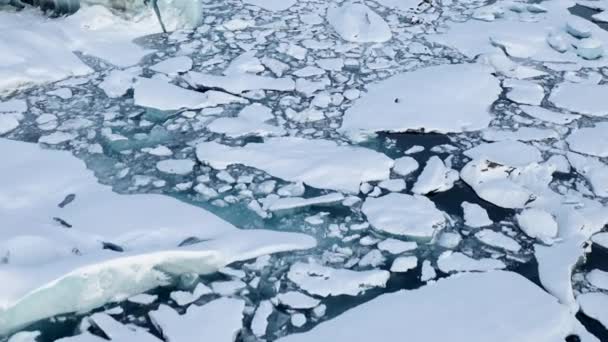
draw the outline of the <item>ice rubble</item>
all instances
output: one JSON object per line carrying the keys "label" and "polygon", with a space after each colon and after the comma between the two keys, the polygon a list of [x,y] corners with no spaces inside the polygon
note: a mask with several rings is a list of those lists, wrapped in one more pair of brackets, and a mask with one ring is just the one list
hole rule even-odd
{"label": "ice rubble", "polygon": [[261,104],[254,103],[242,109],[239,113],[237,117],[221,117],[211,122],[207,127],[210,131],[217,133],[224,134],[229,137],[235,138],[248,135],[265,136],[279,136],[285,134],[285,129],[265,122],[274,119],[271,109]]}
{"label": "ice rubble", "polygon": [[[330,140],[312,140],[293,137],[267,138],[263,143],[250,143],[242,147],[231,147],[212,142],[199,143],[196,148],[197,158],[202,162],[206,162],[212,167],[220,170],[225,169],[232,164],[241,164],[265,171],[271,175],[288,181],[301,182],[313,187],[342,191],[355,194],[359,192],[359,185],[363,182],[388,179],[390,174],[390,169],[393,165],[393,160],[380,153],[360,147],[348,146],[342,146]],[[331,175],[341,175],[335,178]]]}
{"label": "ice rubble", "polygon": [[[240,231],[230,224],[203,210],[160,195],[117,195],[108,187],[99,184],[83,163],[64,152],[43,150],[36,145],[0,139],[0,154],[4,156],[0,174],[0,211],[5,227],[12,228],[0,230],[0,253],[6,264],[0,268],[0,278],[5,279],[0,285],[0,335],[33,321],[61,313],[88,310],[108,302],[123,300],[130,296],[170,282],[171,276],[185,272],[210,273],[234,261],[247,259],[274,252],[314,247],[314,240],[304,235],[256,230]],[[197,238],[200,243],[178,248],[179,243],[189,238]],[[124,253],[103,249],[109,244]]]}
{"label": "ice rubble", "polygon": [[[492,117],[489,112],[490,107],[497,98],[501,91],[498,79],[493,76],[490,68],[479,64],[454,64],[428,67],[397,75],[369,86],[367,93],[345,112],[341,131],[356,139],[378,131],[389,131],[396,132],[414,130],[434,131],[444,133],[480,130],[487,127]],[[462,87],[462,79],[467,79],[467,87]]]}
{"label": "ice rubble", "polygon": [[[319,325],[308,332],[288,336],[278,340],[282,342],[311,341],[325,342],[391,340],[405,339],[416,341],[443,342],[448,340],[484,342],[489,341],[517,342],[521,341],[552,342],[564,339],[573,329],[573,318],[566,308],[558,304],[556,300],[529,281],[516,273],[500,271],[492,271],[485,273],[469,273],[453,276],[415,290],[386,294],[346,312],[340,316]],[[435,325],[440,322],[440,329]]]}

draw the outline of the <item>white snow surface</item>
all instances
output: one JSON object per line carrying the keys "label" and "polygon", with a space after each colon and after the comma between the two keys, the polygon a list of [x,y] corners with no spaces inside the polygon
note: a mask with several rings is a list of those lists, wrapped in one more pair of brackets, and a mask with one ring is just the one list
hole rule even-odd
{"label": "white snow surface", "polygon": [[585,154],[601,157],[608,157],[608,122],[600,122],[591,127],[582,128],[575,130],[566,138],[569,148],[573,151]]}
{"label": "white snow surface", "polygon": [[591,116],[602,117],[608,116],[608,101],[604,101],[608,95],[608,84],[600,85],[585,83],[576,83],[566,82],[558,85],[552,92],[548,100],[558,107],[577,113]]}
{"label": "white snow surface", "polygon": [[327,11],[326,19],[329,23],[344,40],[356,43],[380,43],[388,41],[393,37],[388,23],[379,15],[363,3],[357,3],[347,2],[345,5],[330,7]]}
{"label": "white snow surface", "polygon": [[[178,275],[184,272],[210,273],[234,261],[248,259],[275,252],[296,249],[309,248],[315,245],[314,239],[304,235],[257,230],[240,230],[204,210],[161,195],[119,195],[111,191],[110,187],[98,184],[92,173],[86,169],[84,164],[66,152],[45,150],[36,145],[1,139],[0,154],[4,156],[0,171],[0,214],[7,229],[0,230],[0,254],[8,260],[0,270],[0,278],[7,280],[0,283],[0,335],[33,321],[58,314],[95,308],[107,302],[124,300],[128,297],[167,283],[172,275]],[[206,241],[178,249],[180,243],[190,237],[195,237]],[[103,243],[113,243],[124,249],[123,253],[102,249]],[[57,205],[72,194],[74,200],[61,208]],[[56,222],[55,216],[72,226],[69,229]],[[103,281],[108,277],[112,279],[111,284]]]}
{"label": "white snow surface", "polygon": [[516,273],[501,271],[494,271],[485,273],[470,273],[453,276],[415,290],[385,294],[346,312],[340,316],[321,324],[307,332],[281,338],[280,342],[355,342],[408,340],[433,342],[456,341],[485,342],[490,341],[513,342],[529,341],[540,342],[553,342],[562,340],[574,329],[571,314],[552,297],[531,282]]}
{"label": "white snow surface", "polygon": [[215,169],[224,169],[233,164],[242,164],[262,170],[276,177],[293,182],[302,182],[310,186],[323,189],[331,189],[355,194],[359,192],[359,185],[363,182],[388,179],[390,175],[390,169],[393,165],[393,160],[383,154],[361,147],[339,145],[333,141],[320,139],[314,140],[292,137],[267,138],[263,143],[250,143],[242,147],[232,147],[212,142],[201,143],[197,145],[196,154],[199,160],[207,163]]}
{"label": "white snow surface", "polygon": [[[492,118],[489,112],[490,107],[501,92],[499,81],[491,74],[492,68],[478,64],[452,64],[428,67],[397,75],[369,86],[368,91],[345,112],[343,123],[340,130],[352,138],[358,139],[377,131],[388,131],[397,132],[423,129],[427,132],[447,133],[479,130],[487,127]],[[462,87],[462,79],[467,79],[467,87]]]}

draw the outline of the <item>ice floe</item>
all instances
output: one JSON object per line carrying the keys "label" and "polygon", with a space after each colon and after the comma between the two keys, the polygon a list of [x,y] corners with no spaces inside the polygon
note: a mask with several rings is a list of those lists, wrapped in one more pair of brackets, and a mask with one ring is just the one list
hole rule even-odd
{"label": "ice floe", "polygon": [[368,43],[373,42],[380,43],[385,42],[391,39],[392,35],[390,28],[385,20],[363,3],[347,3],[340,6],[330,7],[327,12],[327,19],[329,23],[344,40],[359,43]]}
{"label": "ice floe", "polygon": [[584,83],[579,83],[565,82],[558,85],[552,91],[549,100],[558,107],[577,113],[592,116],[596,116],[601,117],[608,116],[608,103],[603,100],[608,94],[608,85],[599,85]]}
{"label": "ice floe", "polygon": [[566,138],[569,148],[573,151],[585,154],[601,157],[608,157],[608,122],[600,122],[591,127],[582,128],[575,130]]}
{"label": "ice floe", "polygon": [[432,156],[427,162],[424,168],[415,183],[412,189],[413,193],[422,195],[434,192],[441,192],[446,191],[452,188],[454,184],[459,178],[458,172],[445,166],[444,162],[438,156]]}

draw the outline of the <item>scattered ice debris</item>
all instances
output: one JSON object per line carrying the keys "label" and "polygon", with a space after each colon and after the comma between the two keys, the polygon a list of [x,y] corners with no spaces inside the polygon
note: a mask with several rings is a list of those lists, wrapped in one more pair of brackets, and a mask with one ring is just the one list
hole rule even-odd
{"label": "scattered ice debris", "polygon": [[171,292],[170,297],[180,306],[184,306],[194,302],[204,295],[212,293],[212,291],[209,287],[202,283],[198,283],[192,292],[186,291],[175,291]]}
{"label": "scattered ice debris", "polygon": [[[492,117],[489,113],[490,106],[498,97],[501,91],[498,79],[491,74],[491,68],[478,64],[453,64],[421,68],[415,71],[404,73],[379,82],[368,87],[368,92],[345,112],[341,131],[355,139],[379,131],[387,131],[398,132],[423,129],[427,132],[438,132],[445,133],[480,130],[487,127]],[[467,79],[469,86],[465,88],[461,87],[462,79]],[[460,114],[454,115],[454,109]],[[383,111],[376,111],[380,106]],[[426,89],[421,94],[420,89]],[[373,119],[369,116],[373,113]],[[460,88],[458,92],[453,91]]]}
{"label": "scattered ice debris", "polygon": [[506,268],[506,266],[502,261],[490,258],[486,258],[474,259],[460,252],[446,251],[440,255],[437,261],[437,266],[443,273],[456,272],[485,271],[487,271]]}
{"label": "scattered ice debris", "polygon": [[396,258],[395,258],[391,266],[390,271],[396,273],[402,272],[406,272],[417,267],[418,261],[417,257],[415,256],[401,256]]}
{"label": "scattered ice debris", "polygon": [[472,203],[464,201],[461,205],[464,215],[465,224],[473,228],[478,228],[491,225],[493,222],[489,217],[487,211],[482,207],[477,204]]}
{"label": "scattered ice debris", "polygon": [[378,183],[378,187],[379,187],[388,191],[395,192],[400,192],[406,189],[406,182],[402,179],[388,179],[390,180],[385,180]]}
{"label": "scattered ice debris", "polygon": [[254,335],[260,337],[264,336],[267,330],[269,317],[273,313],[274,309],[272,302],[268,300],[265,300],[260,302],[254,314],[251,324],[251,329]]}
{"label": "scattered ice debris", "polygon": [[551,93],[549,100],[558,107],[577,113],[592,116],[596,116],[601,117],[608,116],[608,101],[603,100],[608,94],[608,84],[599,85],[586,83],[577,83],[565,82],[556,86]]}
{"label": "scattered ice debris", "polygon": [[413,251],[418,247],[416,242],[410,241],[403,241],[391,238],[388,238],[378,243],[378,248],[383,251],[393,254],[400,254],[409,251]]}
{"label": "scattered ice debris", "polygon": [[311,309],[319,305],[320,301],[304,294],[300,292],[290,291],[291,292],[281,293],[276,296],[279,304],[284,305],[290,308],[295,309]]}
{"label": "scattered ice debris", "polygon": [[187,56],[178,56],[176,57],[170,58],[162,61],[156,64],[151,66],[150,69],[159,72],[172,76],[189,71],[192,68],[193,62],[191,58]]}
{"label": "scattered ice debris", "polygon": [[215,169],[223,169],[232,164],[242,164],[263,170],[274,176],[289,181],[303,182],[307,185],[323,189],[331,189],[355,194],[359,192],[359,186],[362,182],[388,179],[393,160],[380,153],[360,147],[348,146],[341,146],[330,140],[313,140],[291,137],[269,138],[262,143],[251,143],[241,147],[231,147],[212,142],[202,143],[197,146],[196,153],[199,160],[207,163]]}
{"label": "scattered ice debris", "polygon": [[431,156],[428,160],[412,189],[413,193],[422,195],[434,192],[441,192],[446,191],[452,188],[454,183],[460,178],[458,172],[445,166],[444,162],[438,156]]}
{"label": "scattered ice debris", "polygon": [[214,91],[200,92],[179,87],[160,79],[139,78],[134,87],[134,98],[135,104],[144,107],[154,108],[163,111],[172,111],[184,108],[193,109],[218,106],[219,105],[233,103],[249,103],[244,99],[227,93]]}
{"label": "scattered ice debris", "polygon": [[382,270],[354,271],[346,269],[338,269],[320,265],[316,263],[304,263],[298,262],[292,265],[287,275],[288,279],[295,283],[303,290],[311,294],[323,297],[343,295],[355,296],[363,292],[368,289],[376,287],[385,287],[387,281],[390,275],[389,272]]}
{"label": "scattered ice debris", "polygon": [[156,167],[161,172],[169,174],[182,175],[186,175],[192,173],[195,163],[194,161],[187,159],[168,159],[157,162]]}
{"label": "scattered ice debris", "polygon": [[[278,340],[282,342],[326,341],[341,342],[358,342],[380,340],[397,340],[405,336],[408,340],[419,341],[445,341],[449,340],[462,341],[529,341],[546,342],[562,340],[572,332],[574,323],[570,312],[552,297],[523,277],[513,272],[493,271],[485,273],[470,273],[453,276],[415,290],[384,294],[304,333],[291,335]],[[443,322],[440,329],[429,328],[429,322]],[[508,324],[496,324],[496,322],[508,322]]]}
{"label": "scattered ice debris", "polygon": [[521,250],[521,245],[514,239],[502,233],[496,232],[488,229],[484,229],[476,233],[475,236],[476,238],[485,244],[490,246],[503,249],[507,251],[513,252],[517,252]]}
{"label": "scattered ice debris", "polygon": [[582,312],[586,315],[596,320],[602,324],[604,328],[608,328],[608,312],[606,309],[608,306],[608,295],[604,293],[598,292],[591,292],[589,293],[582,294],[577,297],[577,301],[580,306]]}
{"label": "scattered ice debris", "polygon": [[435,204],[426,197],[418,195],[411,195],[396,193],[389,193],[387,195],[375,198],[368,197],[363,204],[362,211],[366,216],[371,225],[377,230],[400,236],[407,236],[419,238],[430,238],[434,235],[436,231],[442,229],[446,224],[445,214],[436,208]]}
{"label": "scattered ice debris", "polygon": [[340,6],[336,6],[330,7],[327,11],[327,20],[329,23],[344,40],[357,43],[369,43],[373,42],[378,43],[386,42],[392,38],[392,34],[389,26],[385,20],[363,3],[347,3]]}
{"label": "scattered ice debris", "polygon": [[254,103],[243,108],[239,113],[237,117],[221,117],[211,122],[207,127],[211,132],[223,134],[229,137],[236,138],[247,135],[266,136],[278,136],[282,135],[286,132],[280,127],[266,123],[268,121],[274,118],[271,109],[261,104]]}
{"label": "scattered ice debris", "polygon": [[419,168],[419,164],[413,157],[405,156],[394,160],[394,165],[392,171],[397,174],[401,176],[407,176],[415,171]]}
{"label": "scattered ice debris", "polygon": [[534,105],[540,105],[544,97],[544,90],[542,86],[532,81],[522,80],[508,79],[503,82],[503,86],[509,89],[506,94],[507,98],[514,102],[521,104]]}
{"label": "scattered ice debris", "polygon": [[591,127],[586,127],[575,130],[566,138],[570,150],[581,153],[601,157],[608,157],[608,122],[600,122]]}
{"label": "scattered ice debris", "polygon": [[529,209],[524,209],[521,213],[517,215],[517,221],[522,231],[527,235],[533,238],[538,239],[544,243],[551,244],[553,239],[557,236],[558,230],[558,225],[553,216],[548,212],[538,209],[531,208]]}
{"label": "scattered ice debris", "polygon": [[174,342],[182,342],[191,341],[193,336],[206,341],[229,342],[233,342],[242,327],[243,311],[245,307],[245,303],[242,299],[226,298],[219,298],[201,306],[190,305],[184,315],[180,315],[173,309],[165,305],[161,305],[157,311],[150,312],[149,316],[153,323],[159,328],[166,340]]}
{"label": "scattered ice debris", "polygon": [[608,272],[600,270],[601,269],[595,269],[587,273],[585,277],[588,282],[593,286],[599,289],[608,291]]}

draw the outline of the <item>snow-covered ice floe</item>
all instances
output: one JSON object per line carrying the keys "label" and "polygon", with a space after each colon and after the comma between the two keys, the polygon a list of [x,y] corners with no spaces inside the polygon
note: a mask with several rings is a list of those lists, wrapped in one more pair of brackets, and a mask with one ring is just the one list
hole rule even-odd
{"label": "snow-covered ice floe", "polygon": [[[0,170],[0,214],[4,228],[0,232],[0,252],[3,262],[0,272],[0,335],[31,322],[62,313],[89,310],[108,302],[123,300],[130,296],[171,282],[172,278],[184,273],[211,273],[230,263],[272,253],[314,247],[314,239],[302,234],[255,230],[240,230],[203,209],[195,207],[161,195],[120,195],[113,192],[110,187],[99,184],[83,163],[65,152],[45,150],[36,145],[1,139],[0,154],[4,157]],[[187,239],[201,242],[180,247]]]}
{"label": "snow-covered ice floe", "polygon": [[307,341],[330,342],[343,342],[382,340],[397,340],[405,338],[409,340],[439,342],[450,340],[483,342],[488,341],[529,341],[546,342],[561,341],[575,329],[572,315],[552,297],[528,280],[513,272],[493,271],[485,273],[470,273],[453,276],[415,290],[386,294],[346,312],[338,317],[323,323],[306,333],[291,335],[279,340],[286,342]]}

